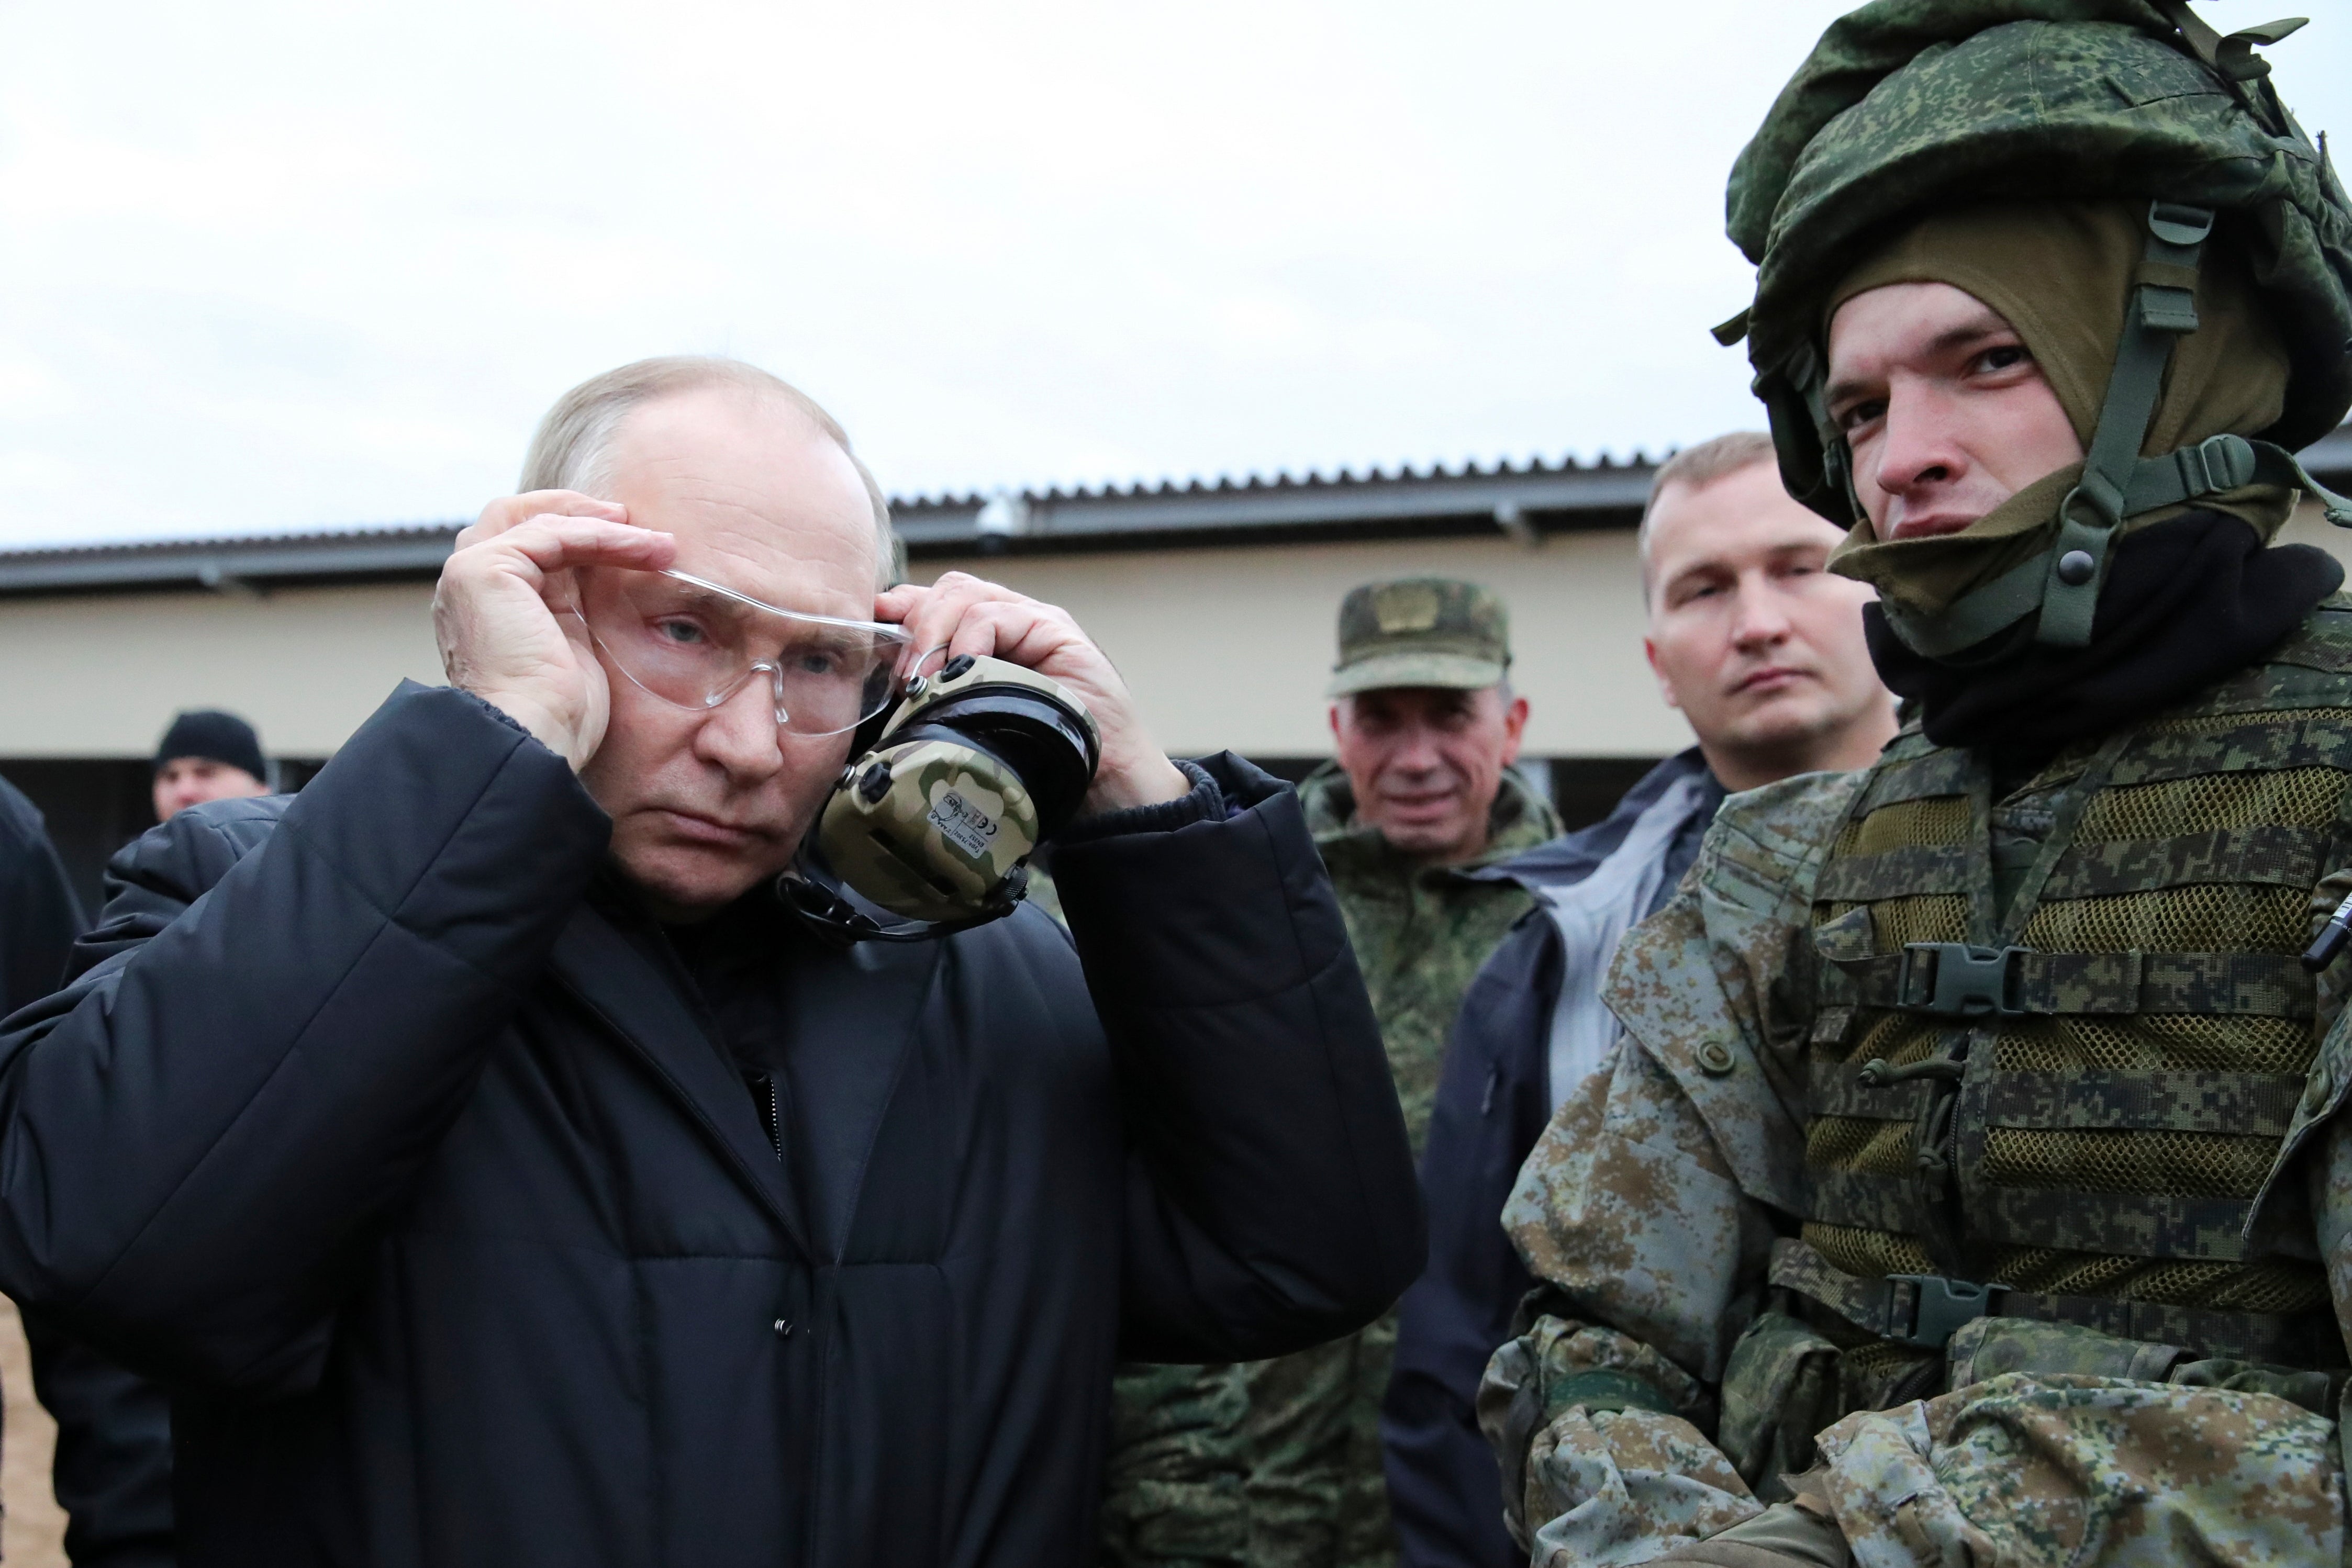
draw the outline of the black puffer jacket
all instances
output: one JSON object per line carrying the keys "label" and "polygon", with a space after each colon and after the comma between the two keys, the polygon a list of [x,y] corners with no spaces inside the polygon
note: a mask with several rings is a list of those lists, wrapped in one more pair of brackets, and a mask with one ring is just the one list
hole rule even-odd
{"label": "black puffer jacket", "polygon": [[[75,1568],[172,1568],[170,1412],[164,1396],[152,1384],[112,1364],[35,1312],[24,1318],[37,1396],[58,1424],[51,1482],[55,1496],[69,1515],[64,1543]],[[11,784],[0,779],[0,1018],[47,997],[58,986],[83,924],[82,914],[37,808]]]}
{"label": "black puffer jacket", "polygon": [[1373,1317],[1422,1266],[1419,1201],[1377,1031],[1294,796],[1230,758],[1187,800],[1090,824],[1056,859],[1076,947],[1034,912],[914,949],[780,942],[772,985],[787,1089],[778,1155],[699,991],[660,932],[592,893],[609,824],[561,761],[468,696],[404,687],[296,800],[201,807],[126,851],[89,973],[0,1040],[0,1283],[174,1388],[182,1560],[190,1564],[533,1565],[1076,1564],[1087,1558],[1112,1358],[1268,1356]]}

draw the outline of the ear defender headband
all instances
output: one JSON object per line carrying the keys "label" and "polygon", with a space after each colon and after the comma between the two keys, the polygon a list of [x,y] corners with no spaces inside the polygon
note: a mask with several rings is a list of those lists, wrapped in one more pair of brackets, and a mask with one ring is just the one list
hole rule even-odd
{"label": "ear defender headband", "polygon": [[859,728],[846,766],[779,891],[801,920],[837,940],[924,940],[1003,917],[1026,895],[1028,860],[1039,845],[1075,816],[1100,763],[1098,727],[1082,703],[1056,681],[998,659],[959,654],[930,677],[909,676],[898,706]]}

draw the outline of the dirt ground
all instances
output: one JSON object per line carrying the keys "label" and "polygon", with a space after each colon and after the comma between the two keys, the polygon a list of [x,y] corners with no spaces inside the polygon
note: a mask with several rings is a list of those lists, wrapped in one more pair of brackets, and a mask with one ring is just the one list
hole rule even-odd
{"label": "dirt ground", "polygon": [[62,1543],[65,1519],[52,1494],[49,1478],[55,1425],[35,1399],[25,1338],[16,1305],[0,1296],[0,1395],[5,1395],[0,1418],[0,1502],[5,1504],[5,1518],[0,1520],[0,1556],[10,1568],[66,1568],[67,1559]]}

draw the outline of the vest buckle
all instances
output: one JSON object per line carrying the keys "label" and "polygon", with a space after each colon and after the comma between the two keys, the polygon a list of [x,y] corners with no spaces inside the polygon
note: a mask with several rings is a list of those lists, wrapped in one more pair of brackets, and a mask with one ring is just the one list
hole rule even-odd
{"label": "vest buckle", "polygon": [[1950,942],[1917,942],[1905,945],[1897,978],[1895,1006],[1899,1010],[1941,1016],[2020,1016],[2029,1010],[2020,1004],[2021,959],[2033,950],[2021,946],[1991,948]]}
{"label": "vest buckle", "polygon": [[[1934,1275],[1898,1274],[1886,1276],[1889,1288],[1886,1338],[1915,1347],[1943,1350],[1958,1329],[1976,1319],[1994,1314],[1996,1296],[2009,1288],[1999,1284],[1980,1284]],[[1911,1287],[1909,1322],[1902,1322],[1904,1293],[1895,1287],[1906,1284]]]}

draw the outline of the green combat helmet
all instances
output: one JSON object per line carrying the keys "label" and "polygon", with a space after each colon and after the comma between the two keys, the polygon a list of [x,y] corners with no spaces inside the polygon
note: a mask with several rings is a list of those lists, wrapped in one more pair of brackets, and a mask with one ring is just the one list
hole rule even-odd
{"label": "green combat helmet", "polygon": [[[1728,235],[1759,269],[1752,307],[1716,332],[1727,346],[1745,334],[1789,492],[1842,527],[1861,516],[1842,439],[1825,417],[1819,329],[1829,292],[1897,222],[1972,201],[2147,198],[2147,246],[2080,486],[2065,498],[2049,547],[1959,599],[1925,632],[1937,648],[1958,650],[2039,613],[2036,640],[2060,647],[2086,644],[2114,529],[2125,517],[2257,482],[2303,489],[2323,500],[2331,520],[2352,526],[2352,507],[2312,481],[2290,454],[2335,427],[2352,402],[2352,214],[2328,160],[2288,114],[2253,47],[2275,43],[2304,24],[2296,18],[2221,36],[2182,0],[1875,0],[1832,25],[1736,163],[1727,193]],[[2282,417],[2252,439],[2225,434],[2153,457],[2140,455],[2176,339],[2196,329],[2196,267],[2216,223],[2225,225],[2290,350],[2290,376]]]}

